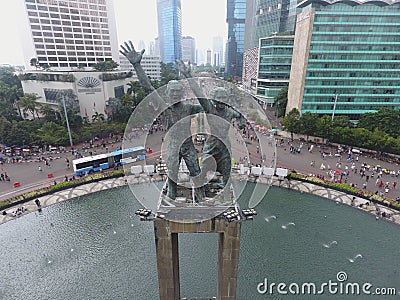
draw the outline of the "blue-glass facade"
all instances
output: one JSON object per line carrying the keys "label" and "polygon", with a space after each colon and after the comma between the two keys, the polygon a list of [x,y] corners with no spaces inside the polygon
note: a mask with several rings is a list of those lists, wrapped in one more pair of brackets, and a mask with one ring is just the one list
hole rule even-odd
{"label": "blue-glass facade", "polygon": [[294,36],[292,31],[292,34],[278,35],[260,39],[259,63],[257,85],[257,95],[260,100],[267,104],[274,104],[274,98],[277,96],[281,89],[287,87],[289,83],[292,56],[293,50]]}
{"label": "blue-glass facade", "polygon": [[246,34],[251,35],[249,48],[257,47],[259,43],[259,39],[267,37],[277,33],[281,33],[289,31],[294,31],[297,0],[252,0],[255,1],[252,24],[252,27],[248,29]]}
{"label": "blue-glass facade", "polygon": [[228,39],[226,55],[226,72],[228,76],[237,77],[241,77],[242,75],[243,62],[244,44],[245,29],[246,9],[246,0],[227,0],[227,12],[228,34]]}
{"label": "blue-glass facade", "polygon": [[181,4],[181,0],[157,0],[158,26],[159,41],[160,45],[160,50],[161,60],[165,63],[175,62],[176,60],[180,60],[182,56],[181,44],[182,38],[182,25]]}
{"label": "blue-glass facade", "polygon": [[[287,57],[283,58],[282,55],[288,54],[280,45],[270,41],[271,45],[259,45],[259,43],[267,43],[266,39],[270,37],[274,39],[282,34],[287,35],[292,35],[295,27],[296,10],[297,0],[247,0],[248,8],[252,10],[247,17],[251,19],[246,20],[245,49],[245,59],[247,59],[247,49],[259,48],[259,62],[258,69],[254,72],[247,72],[247,74],[255,74],[255,78],[249,78],[243,73],[243,84],[245,88],[251,88],[249,82],[257,82],[256,88],[256,92],[265,103],[274,103],[273,98],[281,88],[287,87],[290,70],[290,62],[291,58],[289,57],[289,65],[287,65]],[[279,72],[285,72],[278,80],[276,72],[279,68]],[[275,59],[279,66],[272,70]],[[285,59],[285,67],[280,63]],[[249,62],[245,61],[244,64],[249,66]],[[293,38],[292,36],[291,47],[293,47]],[[267,65],[263,62],[268,60]]]}
{"label": "blue-glass facade", "polygon": [[[400,109],[400,2],[392,4],[386,1],[378,1],[361,3],[354,1],[342,1],[338,2],[322,1],[305,1],[303,7],[307,10],[314,9],[311,37],[305,76],[304,86],[293,87],[296,89],[303,88],[304,92],[303,96],[298,99],[302,113],[309,112],[321,114],[333,114],[333,100],[337,94],[335,115],[348,115],[352,120],[357,120],[362,113],[374,112],[383,107],[391,109]],[[293,81],[291,76],[290,85]],[[296,42],[294,51],[296,53]]]}

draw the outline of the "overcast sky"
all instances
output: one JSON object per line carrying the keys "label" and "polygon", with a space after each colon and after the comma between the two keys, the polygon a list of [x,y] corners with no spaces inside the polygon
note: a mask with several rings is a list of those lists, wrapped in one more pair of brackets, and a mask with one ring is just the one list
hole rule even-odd
{"label": "overcast sky", "polygon": [[[225,42],[227,36],[226,13],[226,0],[182,0],[182,20],[183,30],[182,34],[193,36],[196,40],[196,46],[201,49],[212,48],[212,38],[215,36],[222,36]],[[131,40],[137,45],[139,40],[143,40],[147,47],[150,40],[153,40],[158,35],[157,22],[156,0],[114,0],[114,6],[117,26],[118,42],[119,44],[127,40]],[[18,27],[19,23],[20,15],[17,8],[20,7],[17,2],[22,0],[0,0],[0,35],[1,39],[0,50],[0,63],[19,64],[23,65],[22,44]]]}

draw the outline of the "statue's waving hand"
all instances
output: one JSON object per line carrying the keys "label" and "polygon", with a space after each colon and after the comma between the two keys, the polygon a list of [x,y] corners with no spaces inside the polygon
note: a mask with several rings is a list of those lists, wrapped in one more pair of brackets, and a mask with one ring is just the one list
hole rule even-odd
{"label": "statue's waving hand", "polygon": [[135,65],[140,64],[142,57],[142,56],[145,51],[146,50],[142,49],[141,52],[137,52],[134,47],[131,41],[127,42],[124,42],[124,45],[121,45],[122,50],[120,50],[120,53],[126,57],[132,65]]}

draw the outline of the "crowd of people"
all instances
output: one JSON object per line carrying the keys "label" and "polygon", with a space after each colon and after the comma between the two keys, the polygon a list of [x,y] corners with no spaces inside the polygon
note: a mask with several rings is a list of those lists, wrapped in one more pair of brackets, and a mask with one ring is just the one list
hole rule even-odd
{"label": "crowd of people", "polygon": [[[320,145],[313,143],[309,143],[308,150],[308,156],[312,158],[309,161],[309,168],[305,168],[298,172],[336,183],[344,183],[356,188],[361,195],[367,191],[385,197],[393,199],[400,198],[400,196],[396,196],[396,189],[400,174],[400,169],[394,169],[398,166],[395,162],[385,167],[382,164],[388,164],[376,158],[372,158],[364,154],[360,151],[347,147],[342,146],[328,147],[325,145]],[[289,139],[285,142],[283,138],[277,141],[277,146],[285,151],[289,148],[290,154],[300,154],[299,149],[303,148],[304,142],[299,140],[293,140]]]}

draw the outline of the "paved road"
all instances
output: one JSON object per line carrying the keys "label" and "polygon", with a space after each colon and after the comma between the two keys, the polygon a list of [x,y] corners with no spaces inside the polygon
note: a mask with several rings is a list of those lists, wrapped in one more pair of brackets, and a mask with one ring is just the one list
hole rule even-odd
{"label": "paved road", "polygon": [[[289,145],[286,139],[283,147],[278,147],[278,156],[277,165],[283,167],[296,170],[298,172],[304,174],[314,174],[322,176],[329,180],[331,177],[328,170],[320,170],[321,164],[324,164],[326,168],[328,168],[328,164],[333,170],[345,171],[346,165],[350,171],[347,182],[350,183],[356,184],[359,189],[363,189],[363,184],[367,183],[366,191],[375,193],[376,191],[384,193],[387,198],[395,199],[400,195],[399,178],[384,174],[382,175],[381,179],[384,183],[389,182],[390,188],[386,194],[384,188],[380,188],[376,185],[377,173],[375,171],[373,179],[371,176],[373,170],[367,171],[364,174],[369,176],[368,183],[365,176],[362,178],[359,173],[360,168],[362,163],[366,163],[372,167],[379,165],[383,168],[396,171],[400,170],[400,166],[395,163],[391,163],[382,161],[364,154],[360,154],[358,161],[355,161],[355,169],[357,169],[357,174],[351,170],[352,162],[347,162],[346,158],[347,154],[343,154],[340,159],[340,168],[336,166],[340,158],[334,155],[337,149],[333,147],[325,147],[322,150],[320,146],[315,146],[312,152],[307,151],[310,144],[304,143],[300,154],[294,154],[290,153],[290,143]],[[327,152],[331,151],[333,155],[331,157],[327,156],[324,160],[321,156],[321,151]],[[294,141],[292,146],[297,147],[301,144],[298,141]],[[396,187],[394,190],[392,187],[393,182],[396,182]],[[315,166],[311,166],[311,161],[315,161]]]}
{"label": "paved road", "polygon": [[[4,163],[2,172],[6,171],[12,181],[8,182],[0,181],[0,200],[6,199],[24,191],[30,190],[38,186],[47,186],[51,184],[56,180],[58,182],[64,180],[65,176],[72,177],[72,169],[67,169],[65,159],[68,158],[71,163],[74,158],[70,152],[64,153],[50,153],[44,154],[45,158],[53,157],[50,169],[46,168],[45,163],[35,161],[11,164]],[[307,152],[308,144],[304,143],[300,154],[293,154],[289,152],[290,146],[285,139],[285,143],[283,147],[277,147],[277,166],[296,170],[297,172],[305,174],[317,174],[322,175],[326,178],[330,178],[327,170],[321,170],[320,167],[323,162],[326,166],[330,165],[332,169],[336,169],[336,164],[339,158],[334,156],[322,159],[320,155],[321,148],[315,146],[312,153]],[[157,132],[148,136],[146,142],[146,147],[153,148],[153,154],[148,157],[147,163],[154,163],[155,159],[160,156],[160,147],[164,132]],[[373,166],[379,164],[383,167],[397,172],[400,168],[397,164],[392,164],[361,155],[355,165],[359,171],[361,163],[365,162]],[[399,178],[384,174],[381,179],[384,183],[389,182],[390,188],[388,192],[384,196],[394,199],[400,195],[399,186],[392,190],[392,182],[398,183]],[[232,144],[233,154],[236,159],[245,155],[244,145],[240,142],[236,142],[236,138],[232,137]],[[361,178],[360,175],[351,171],[348,179],[348,183],[353,183],[362,189],[365,178]],[[256,153],[257,142],[252,144],[247,144],[247,149],[251,154],[252,162],[256,164],[260,163],[260,157]],[[367,186],[367,190],[371,192],[384,192],[384,189],[379,188],[375,185],[376,177],[376,172],[374,177],[369,179]],[[344,170],[345,166],[351,167],[351,163],[346,162],[346,158],[344,154],[341,159],[341,170]],[[121,146],[121,142],[112,143],[108,144],[108,152]],[[98,147],[91,151],[96,150],[97,154],[106,152],[106,148]],[[21,187],[14,188],[13,182],[20,182]],[[299,147],[299,141],[294,141],[292,146]],[[323,149],[325,151],[334,153],[336,149]],[[316,162],[314,167],[310,165],[311,160]],[[53,174],[54,178],[48,179],[49,173]],[[372,171],[367,171],[365,174],[371,176]],[[43,171],[37,170],[40,165]]]}

